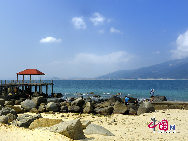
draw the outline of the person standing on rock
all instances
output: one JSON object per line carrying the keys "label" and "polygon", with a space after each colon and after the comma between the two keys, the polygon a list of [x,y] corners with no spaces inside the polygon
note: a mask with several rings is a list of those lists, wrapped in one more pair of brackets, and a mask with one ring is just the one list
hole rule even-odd
{"label": "person standing on rock", "polygon": [[125,100],[125,105],[129,105],[128,104],[129,99],[126,95]]}

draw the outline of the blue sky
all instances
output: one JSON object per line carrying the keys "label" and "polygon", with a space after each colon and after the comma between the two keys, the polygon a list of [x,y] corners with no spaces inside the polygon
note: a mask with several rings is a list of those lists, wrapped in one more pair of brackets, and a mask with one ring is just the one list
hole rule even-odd
{"label": "blue sky", "polygon": [[15,73],[28,68],[36,68],[47,74],[47,78],[56,76],[62,78],[87,78],[94,77],[118,70],[127,69],[133,69],[159,63],[170,60],[188,57],[188,20],[187,16],[188,12],[188,1],[184,0],[95,0],[0,0],[0,47],[1,53],[0,58],[1,68],[0,79],[16,79]]}

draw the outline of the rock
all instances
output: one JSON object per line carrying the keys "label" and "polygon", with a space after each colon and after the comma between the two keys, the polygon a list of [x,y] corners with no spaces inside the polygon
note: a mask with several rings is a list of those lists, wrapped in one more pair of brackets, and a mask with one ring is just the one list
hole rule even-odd
{"label": "rock", "polygon": [[3,106],[4,106],[5,102],[5,100],[1,98],[0,99],[0,105]]}
{"label": "rock", "polygon": [[23,113],[23,107],[22,109],[21,105],[16,105],[12,106],[10,105],[5,106],[15,110],[17,114],[22,113]]}
{"label": "rock", "polygon": [[32,100],[38,107],[41,103],[46,103],[47,101],[47,99],[45,98],[42,97],[44,96],[41,96],[37,97],[33,97]]}
{"label": "rock", "polygon": [[3,105],[14,105],[14,102],[12,101],[5,101],[5,104]]}
{"label": "rock", "polygon": [[60,119],[54,119],[44,118],[40,118],[35,120],[30,124],[29,128],[32,129],[38,128],[41,127],[49,127],[60,123],[61,122],[63,121]]}
{"label": "rock", "polygon": [[20,105],[22,101],[23,100],[15,100],[15,105]]}
{"label": "rock", "polygon": [[34,115],[32,116],[33,115],[24,114],[19,116],[18,117],[18,118],[12,122],[12,124],[19,127],[23,127],[28,128],[33,121],[39,118],[41,118],[41,115],[39,114]]}
{"label": "rock", "polygon": [[83,113],[89,113],[87,114],[92,113],[94,112],[94,107],[92,103],[91,102],[87,102],[84,109],[83,108]]}
{"label": "rock", "polygon": [[60,98],[47,98],[47,103],[54,102],[54,103],[58,103],[62,102],[62,99]]}
{"label": "rock", "polygon": [[8,107],[4,107],[6,108],[2,108],[2,110],[0,110],[0,116],[6,116],[8,120],[7,122],[11,122],[18,117],[17,116],[17,115],[15,110]]}
{"label": "rock", "polygon": [[79,98],[77,99],[72,102],[71,101],[71,106],[77,106],[82,107],[85,103],[85,101],[81,98]]}
{"label": "rock", "polygon": [[14,115],[10,113],[6,115],[8,118],[8,123],[9,123],[16,119],[17,117],[17,115]]}
{"label": "rock", "polygon": [[37,106],[38,105],[31,100],[27,100],[29,99],[26,100],[22,102],[21,103],[22,109],[23,107],[26,111],[30,111],[32,108],[36,108]]}
{"label": "rock", "polygon": [[38,112],[42,112],[41,113],[46,111],[46,108],[45,103],[41,103],[38,109]]}
{"label": "rock", "polygon": [[59,98],[61,98],[63,95],[60,93],[56,93],[55,92],[54,97]]}
{"label": "rock", "polygon": [[39,111],[35,108],[33,108],[29,111],[32,113],[39,113]]}
{"label": "rock", "polygon": [[110,115],[114,112],[113,111],[114,108],[110,106],[108,107],[101,108],[99,107],[94,109],[95,112],[102,115]]}
{"label": "rock", "polygon": [[60,105],[57,103],[51,102],[46,105],[46,110],[49,111],[58,112],[60,109]]}
{"label": "rock", "polygon": [[61,106],[60,111],[60,112],[67,113],[68,111],[68,106]]}
{"label": "rock", "polygon": [[91,121],[85,120],[83,121],[81,121],[82,127],[83,129],[87,129],[86,128],[90,123],[91,125]]}
{"label": "rock", "polygon": [[129,97],[129,101],[127,102],[132,103],[137,103],[137,98],[131,97]]}
{"label": "rock", "polygon": [[153,102],[158,102],[167,101],[167,98],[164,96],[154,96],[153,98],[152,96]]}
{"label": "rock", "polygon": [[0,117],[0,123],[7,124],[8,124],[8,117],[4,115],[3,115],[1,116]]}
{"label": "rock", "polygon": [[94,124],[89,124],[84,131],[84,133],[88,135],[93,134],[98,134],[108,136],[114,136],[114,134],[113,134],[108,130],[101,126]]}
{"label": "rock", "polygon": [[60,123],[48,128],[48,130],[49,130],[53,132],[59,133],[68,137],[75,140],[84,139],[85,137],[83,131],[82,125],[80,121],[80,119],[75,119],[77,120],[74,120],[63,122]]}
{"label": "rock", "polygon": [[83,112],[82,111],[82,109],[78,106],[74,106],[76,105],[72,106],[68,106],[68,112],[77,113]]}
{"label": "rock", "polygon": [[114,109],[113,113],[116,114],[128,114],[129,111],[127,106],[125,104],[121,103],[117,103],[114,105]]}
{"label": "rock", "polygon": [[155,110],[154,106],[149,102],[145,102],[141,103],[138,109],[137,114],[139,115],[145,113],[154,112]]}
{"label": "rock", "polygon": [[8,107],[4,107],[6,108],[2,108],[2,110],[0,110],[0,116],[3,115],[12,114],[16,116],[17,116],[16,111],[15,110]]}
{"label": "rock", "polygon": [[118,102],[122,102],[122,99],[119,97],[115,95],[116,96],[112,96],[112,97],[108,99],[109,102],[114,103],[118,101]]}
{"label": "rock", "polygon": [[127,105],[129,110],[129,115],[136,115],[137,114],[138,106],[133,103],[129,103],[129,105]]}

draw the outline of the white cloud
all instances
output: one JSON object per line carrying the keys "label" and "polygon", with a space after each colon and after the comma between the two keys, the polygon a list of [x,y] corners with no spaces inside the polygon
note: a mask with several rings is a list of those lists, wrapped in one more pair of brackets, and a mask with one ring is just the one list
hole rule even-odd
{"label": "white cloud", "polygon": [[49,37],[51,36],[43,38],[40,40],[40,43],[57,43],[63,41],[61,39],[57,39],[54,37]]}
{"label": "white cloud", "polygon": [[73,25],[74,23],[75,28],[80,29],[86,29],[87,27],[85,22],[83,18],[84,17],[73,17],[72,20]]}
{"label": "white cloud", "polygon": [[113,27],[111,27],[110,30],[111,33],[121,33],[121,31]]}
{"label": "white cloud", "polygon": [[131,64],[130,62],[133,60],[134,56],[124,51],[119,51],[117,52],[113,52],[108,54],[100,55],[95,54],[91,53],[80,53],[70,58],[63,61],[58,61],[52,62],[49,66],[48,65],[49,71],[52,67],[54,72],[50,72],[57,75],[55,76],[59,76],[62,78],[80,77],[87,78],[91,77],[95,77],[115,71],[122,69],[127,69],[128,65]]}
{"label": "white cloud", "polygon": [[175,50],[171,50],[172,56],[173,58],[177,59],[181,59],[187,57],[188,57],[188,30],[184,33],[179,35],[176,41],[176,44],[177,46]]}
{"label": "white cloud", "polygon": [[90,20],[93,24],[94,25],[96,26],[104,23],[106,19],[105,18],[105,17],[100,14],[101,13],[95,12],[91,18],[90,19]]}

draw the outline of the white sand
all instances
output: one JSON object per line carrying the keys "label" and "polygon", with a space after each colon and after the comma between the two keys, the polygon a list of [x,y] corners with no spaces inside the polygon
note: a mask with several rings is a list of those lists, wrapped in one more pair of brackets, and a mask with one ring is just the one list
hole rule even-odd
{"label": "white sand", "polygon": [[[70,114],[72,113],[66,114],[41,114],[45,118],[50,118],[66,120],[70,120],[76,118],[81,118],[81,120],[89,120],[96,124],[100,125],[106,128],[112,132],[115,136],[92,135],[86,135],[87,138],[83,140],[91,140],[102,141],[115,140],[119,141],[128,140],[163,140],[188,141],[188,110],[172,110],[163,110],[157,111],[153,113],[149,113],[138,116],[122,115],[113,115],[108,117],[100,116],[96,116],[85,114],[80,115],[76,114]],[[38,130],[36,129],[32,130],[10,126],[0,125],[0,140],[5,141],[47,141],[51,140],[56,141],[62,140],[60,141],[72,140],[57,133],[53,133],[45,131]],[[156,130],[157,130],[154,134],[152,129],[148,128],[148,125],[151,121],[152,116],[156,118],[157,122],[167,118],[169,125],[175,124],[176,128],[176,133],[158,133],[159,129],[157,125]]]}

